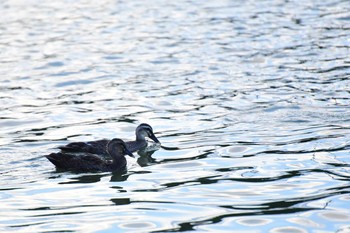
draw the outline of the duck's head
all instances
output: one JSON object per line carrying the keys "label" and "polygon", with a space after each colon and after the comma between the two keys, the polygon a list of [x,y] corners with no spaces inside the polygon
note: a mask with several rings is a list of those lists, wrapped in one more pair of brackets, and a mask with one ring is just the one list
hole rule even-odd
{"label": "duck's head", "polygon": [[156,137],[153,132],[153,130],[151,126],[145,123],[141,123],[136,129],[136,135],[137,139],[144,140],[145,140],[145,137],[148,137],[154,141],[154,142],[159,143],[160,143],[158,139]]}
{"label": "duck's head", "polygon": [[117,138],[113,138],[107,145],[107,150],[108,152],[112,157],[115,156],[125,155],[126,154],[132,157],[134,157],[134,155],[130,152],[125,143],[123,140]]}

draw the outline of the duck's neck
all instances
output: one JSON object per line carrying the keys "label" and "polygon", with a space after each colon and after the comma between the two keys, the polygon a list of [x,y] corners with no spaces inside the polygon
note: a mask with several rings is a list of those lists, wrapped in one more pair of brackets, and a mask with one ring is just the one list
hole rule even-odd
{"label": "duck's neck", "polygon": [[128,151],[134,152],[146,146],[147,146],[147,141],[143,138],[144,139],[137,141],[139,140],[134,141],[126,142],[127,146],[127,148],[130,150]]}
{"label": "duck's neck", "polygon": [[112,159],[112,166],[115,168],[119,168],[117,169],[125,167],[127,162],[125,156],[123,155],[120,156],[120,155],[116,156],[113,156]]}

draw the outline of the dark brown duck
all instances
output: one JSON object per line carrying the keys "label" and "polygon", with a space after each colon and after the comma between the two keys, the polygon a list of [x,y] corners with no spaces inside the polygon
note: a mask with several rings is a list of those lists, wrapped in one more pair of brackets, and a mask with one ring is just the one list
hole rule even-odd
{"label": "dark brown duck", "polygon": [[60,153],[52,153],[46,157],[49,161],[55,165],[58,170],[64,170],[76,172],[120,172],[125,170],[127,163],[126,159],[124,155],[128,155],[134,157],[132,153],[128,149],[126,144],[120,139],[113,139],[108,142],[106,149],[112,160],[106,160],[96,155],[87,153],[81,155],[58,152]]}

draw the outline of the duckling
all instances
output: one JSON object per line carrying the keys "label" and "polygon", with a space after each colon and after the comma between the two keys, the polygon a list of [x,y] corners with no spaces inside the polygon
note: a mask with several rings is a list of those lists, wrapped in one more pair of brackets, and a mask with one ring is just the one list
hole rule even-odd
{"label": "duckling", "polygon": [[[110,140],[108,139],[102,139],[102,140],[83,142],[73,142],[63,146],[57,147],[63,152],[76,152],[74,153],[81,152],[95,154],[104,156],[108,156],[108,152],[106,150],[106,146]],[[126,145],[129,151],[134,152],[147,146],[147,142],[145,137],[148,137],[157,143],[160,143],[154,134],[152,128],[149,124],[143,123],[137,127],[135,131],[136,135],[136,141],[129,141],[125,142]]]}
{"label": "duckling", "polygon": [[115,138],[109,141],[106,147],[106,150],[112,159],[113,160],[106,160],[96,155],[88,153],[80,155],[58,152],[60,153],[52,153],[46,156],[47,159],[56,166],[57,169],[62,170],[66,170],[74,172],[121,172],[125,170],[127,162],[124,155],[126,154],[132,157],[134,157],[132,153],[127,149],[125,142],[120,139]]}

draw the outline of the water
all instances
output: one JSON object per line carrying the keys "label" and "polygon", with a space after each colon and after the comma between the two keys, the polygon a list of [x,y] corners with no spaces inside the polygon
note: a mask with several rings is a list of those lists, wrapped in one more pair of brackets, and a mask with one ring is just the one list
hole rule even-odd
{"label": "water", "polygon": [[[0,195],[1,199],[0,228],[3,232],[176,232],[183,231],[210,232],[266,232],[279,233],[326,232],[350,232],[350,120],[350,39],[350,4],[348,0],[296,1],[135,1],[62,1],[6,0],[0,2],[0,128]],[[52,164],[42,156],[57,150],[57,146],[73,141],[118,137],[133,139],[135,127],[143,121],[152,125],[163,147],[153,153],[149,151],[138,156],[126,174],[97,173],[87,174],[57,173]]]}

